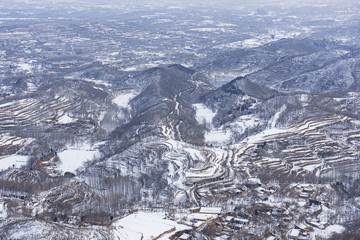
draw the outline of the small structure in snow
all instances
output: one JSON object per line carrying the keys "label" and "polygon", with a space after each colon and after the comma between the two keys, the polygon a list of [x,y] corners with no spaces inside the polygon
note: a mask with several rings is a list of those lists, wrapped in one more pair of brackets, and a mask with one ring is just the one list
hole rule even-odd
{"label": "small structure in snow", "polygon": [[292,229],[289,234],[289,238],[292,239],[298,239],[298,238],[300,234],[300,230],[298,229]]}
{"label": "small structure in snow", "polygon": [[235,218],[232,216],[228,216],[225,218],[225,222],[230,222]]}
{"label": "small structure in snow", "polygon": [[324,224],[327,224],[325,223],[323,223],[318,220],[308,220],[305,222],[311,226],[321,229],[325,229],[325,228]]}
{"label": "small structure in snow", "polygon": [[302,231],[307,231],[308,230],[308,226],[302,223],[300,223],[295,226],[300,229]]}
{"label": "small structure in snow", "polygon": [[196,213],[200,212],[200,207],[193,207],[195,208],[190,208],[190,212],[192,213]]}
{"label": "small structure in snow", "polygon": [[301,198],[306,198],[304,199],[309,198],[310,198],[310,194],[307,192],[301,192],[299,196]]}
{"label": "small structure in snow", "polygon": [[248,219],[240,218],[235,218],[231,221],[234,223],[245,225],[249,223],[249,220]]}
{"label": "small structure in snow", "polygon": [[220,207],[201,207],[199,212],[201,213],[210,214],[221,214],[222,210],[222,208]]}
{"label": "small structure in snow", "polygon": [[308,240],[309,239],[307,234],[303,233],[300,233],[299,238],[298,236],[298,240]]}
{"label": "small structure in snow", "polygon": [[189,234],[185,233],[184,233],[177,239],[182,240],[187,240],[191,238],[191,236]]}
{"label": "small structure in snow", "polygon": [[251,184],[261,184],[261,182],[259,178],[258,178],[250,177],[252,178],[248,178],[248,183]]}

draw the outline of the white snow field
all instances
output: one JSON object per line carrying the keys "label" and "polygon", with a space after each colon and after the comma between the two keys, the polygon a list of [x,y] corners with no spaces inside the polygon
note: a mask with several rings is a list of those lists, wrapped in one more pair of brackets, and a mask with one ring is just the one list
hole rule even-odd
{"label": "white snow field", "polygon": [[85,162],[90,161],[96,158],[100,157],[100,152],[94,147],[89,146],[85,144],[86,145],[75,147],[74,146],[63,151],[58,153],[58,156],[61,162],[60,166],[59,164],[59,169],[63,172],[70,172],[75,173],[75,172],[78,168],[82,167]]}
{"label": "white snow field", "polygon": [[115,104],[120,108],[130,108],[129,103],[137,94],[137,92],[133,91],[129,91],[131,92],[122,93],[116,96],[112,101]]}
{"label": "white snow field", "polygon": [[208,108],[203,104],[195,104],[191,105],[193,106],[196,112],[196,113],[195,117],[199,124],[207,124],[205,123],[211,124],[212,121],[216,114],[216,112],[214,112],[210,109]]}
{"label": "white snow field", "polygon": [[70,117],[70,116],[66,114],[62,116],[58,119],[58,123],[63,124],[67,124],[72,123],[76,121],[76,119]]}
{"label": "white snow field", "polygon": [[171,220],[165,219],[165,213],[163,212],[150,213],[144,212],[138,212],[130,215],[117,221],[113,224],[115,228],[113,232],[114,236],[123,240],[129,240],[152,239],[167,239],[173,234],[178,231],[186,230],[191,228],[185,225],[179,224]]}
{"label": "white snow field", "polygon": [[26,165],[26,164],[28,160],[28,156],[16,155],[11,155],[0,159],[0,171],[5,170],[11,167],[15,167],[18,168],[22,166]]}

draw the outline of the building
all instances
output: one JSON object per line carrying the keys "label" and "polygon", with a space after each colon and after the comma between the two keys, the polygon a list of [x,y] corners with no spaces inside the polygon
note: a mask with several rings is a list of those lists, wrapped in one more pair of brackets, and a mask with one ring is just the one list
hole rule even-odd
{"label": "building", "polygon": [[201,207],[199,211],[200,213],[209,214],[221,214],[222,212],[222,208],[220,207]]}

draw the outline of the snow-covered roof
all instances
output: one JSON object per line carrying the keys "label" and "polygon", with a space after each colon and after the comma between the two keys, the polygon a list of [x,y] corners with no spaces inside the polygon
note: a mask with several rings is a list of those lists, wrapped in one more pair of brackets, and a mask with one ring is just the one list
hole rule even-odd
{"label": "snow-covered roof", "polygon": [[248,219],[240,218],[235,218],[232,220],[243,223],[247,223],[250,221]]}
{"label": "snow-covered roof", "polygon": [[222,208],[220,207],[201,207],[200,209],[200,213],[207,213],[216,214],[220,214],[222,212]]}
{"label": "snow-covered roof", "polygon": [[186,240],[190,238],[192,236],[188,235],[190,234],[184,233],[178,238],[181,240]]}
{"label": "snow-covered roof", "polygon": [[300,230],[298,229],[292,229],[289,234],[289,237],[293,238],[297,238],[299,236],[300,232]]}

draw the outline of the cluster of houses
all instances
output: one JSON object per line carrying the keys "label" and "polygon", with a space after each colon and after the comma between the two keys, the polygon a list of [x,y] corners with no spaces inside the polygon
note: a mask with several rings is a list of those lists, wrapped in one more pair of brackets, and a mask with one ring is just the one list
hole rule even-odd
{"label": "cluster of houses", "polygon": [[[227,239],[231,233],[235,232],[240,231],[245,227],[250,224],[250,219],[243,217],[238,216],[229,213],[225,213],[221,207],[196,207],[190,209],[190,213],[185,216],[180,222],[181,223],[192,227],[200,232],[204,229],[209,225],[214,224],[218,226],[221,230],[220,232],[216,232],[214,239]],[[287,233],[287,239],[294,240],[306,240],[310,239],[310,233],[315,229],[325,229],[325,223],[309,218],[303,223],[296,224],[294,227],[289,229]],[[194,236],[188,231],[181,233],[183,234],[175,239],[186,240],[194,239]],[[263,239],[270,240],[278,240],[280,236],[268,235]]]}
{"label": "cluster of houses", "polygon": [[[226,239],[229,235],[232,232],[240,230],[242,226],[249,224],[249,219],[237,217],[231,215],[227,213],[224,213],[221,207],[198,207],[190,209],[190,212],[180,223],[188,225],[200,230],[206,228],[207,224],[211,223],[215,223],[222,228],[222,232],[216,233],[217,237],[214,239]],[[191,235],[185,232],[181,236],[177,238],[181,240],[186,240],[193,239]]]}
{"label": "cluster of houses", "polygon": [[294,228],[289,231],[289,236],[288,234],[289,239],[304,240],[305,240],[309,239],[309,235],[308,230],[309,232],[309,226],[306,225],[302,223],[295,225],[295,228]]}

